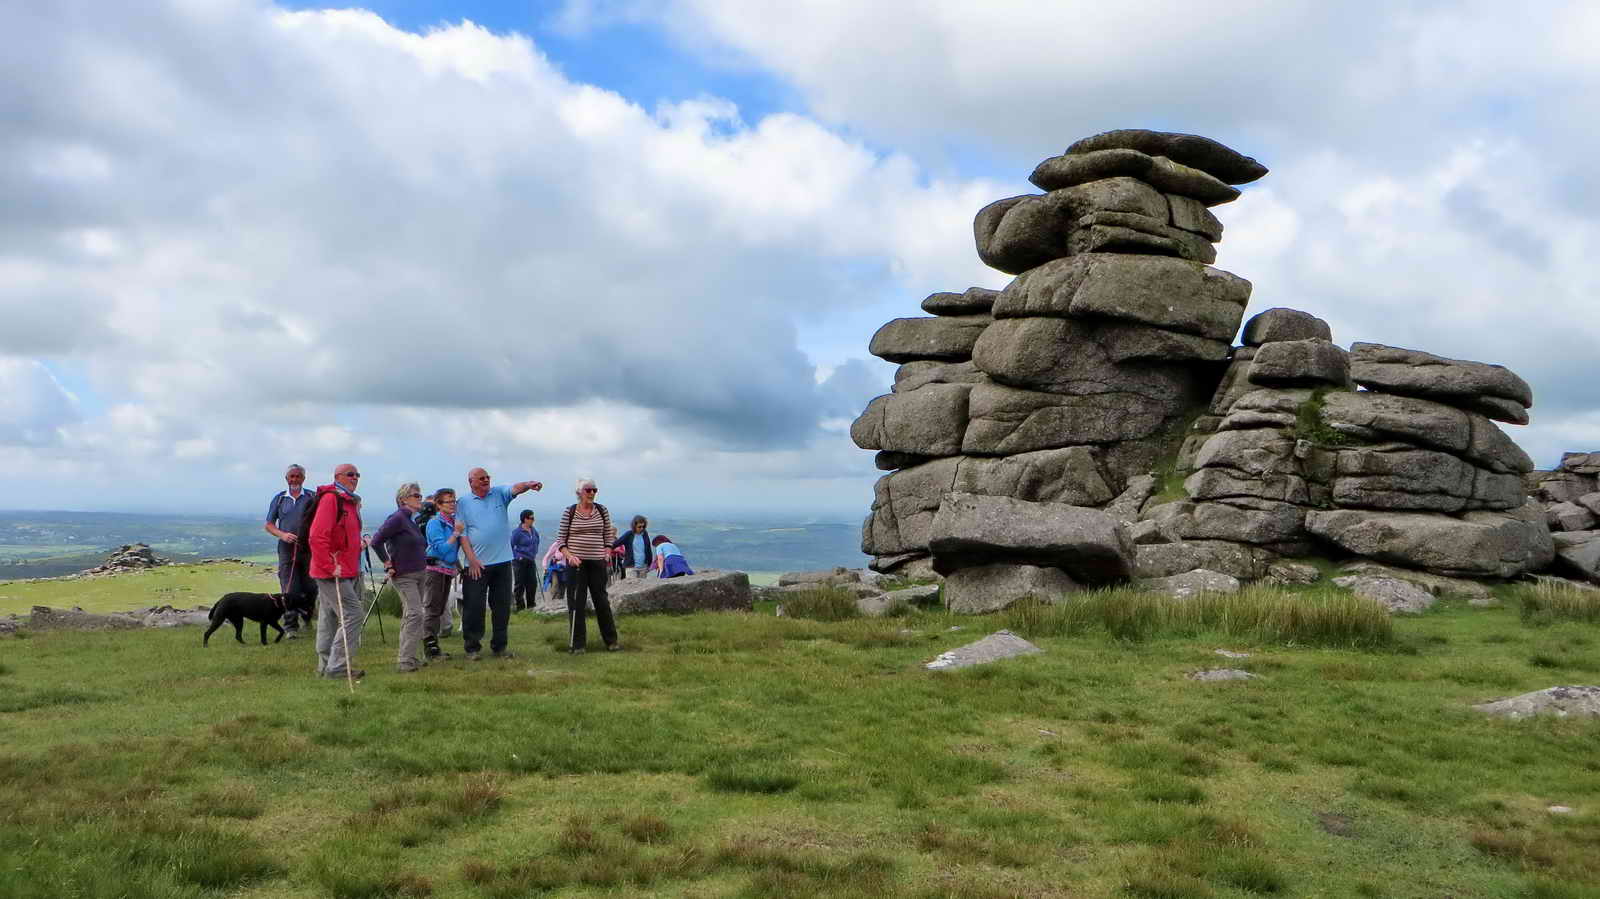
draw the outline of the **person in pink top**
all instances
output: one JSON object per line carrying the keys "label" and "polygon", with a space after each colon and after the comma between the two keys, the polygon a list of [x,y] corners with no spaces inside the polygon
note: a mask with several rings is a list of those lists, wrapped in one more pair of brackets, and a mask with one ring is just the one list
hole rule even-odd
{"label": "person in pink top", "polygon": [[350,659],[360,646],[362,606],[356,587],[362,543],[359,496],[354,492],[361,475],[354,465],[346,463],[335,468],[333,483],[318,488],[318,498],[308,537],[311,553],[310,574],[318,586],[317,674],[331,678],[362,677],[365,672],[350,670]]}

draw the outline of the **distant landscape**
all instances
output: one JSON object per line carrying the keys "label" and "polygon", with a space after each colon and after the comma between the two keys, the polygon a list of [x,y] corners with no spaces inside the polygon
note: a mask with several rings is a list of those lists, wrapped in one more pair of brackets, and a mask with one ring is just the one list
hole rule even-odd
{"label": "distant landscape", "polygon": [[[274,559],[274,540],[262,530],[260,521],[248,516],[158,515],[64,511],[0,511],[0,580],[67,575],[97,565],[122,544],[146,542],[161,555],[180,561],[233,557],[264,562]],[[860,524],[777,520],[719,521],[652,518],[652,533],[671,535],[695,567],[769,571],[803,570],[843,566],[862,567],[868,559],[860,553]],[[539,529],[546,542],[554,535],[554,521]]]}

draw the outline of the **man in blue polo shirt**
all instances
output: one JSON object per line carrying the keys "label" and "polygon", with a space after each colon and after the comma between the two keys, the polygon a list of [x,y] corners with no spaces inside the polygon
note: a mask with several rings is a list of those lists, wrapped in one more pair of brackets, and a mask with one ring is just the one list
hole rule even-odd
{"label": "man in blue polo shirt", "polygon": [[483,468],[473,468],[467,475],[469,492],[461,497],[456,516],[466,524],[460,544],[466,563],[461,610],[463,645],[468,661],[479,661],[484,627],[485,604],[489,608],[492,629],[490,647],[495,658],[513,658],[507,647],[513,588],[513,556],[507,511],[510,501],[527,490],[542,490],[542,482],[530,480],[516,483],[509,487],[491,487],[490,475]]}
{"label": "man in blue polo shirt", "polygon": [[[304,491],[305,469],[294,463],[284,472],[287,489],[274,495],[267,509],[264,530],[277,538],[278,578],[281,592],[287,593],[294,589],[294,570],[297,553],[309,553],[309,548],[298,546],[296,534],[304,512],[314,495],[314,491]],[[300,621],[298,612],[292,607],[285,611],[282,623],[288,639],[297,639]]]}

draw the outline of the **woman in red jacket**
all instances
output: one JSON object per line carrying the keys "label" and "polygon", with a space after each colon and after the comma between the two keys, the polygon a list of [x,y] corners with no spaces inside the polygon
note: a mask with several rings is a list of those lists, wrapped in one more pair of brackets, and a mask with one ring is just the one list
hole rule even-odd
{"label": "woman in red jacket", "polygon": [[362,543],[361,538],[360,497],[354,492],[361,476],[355,466],[347,463],[335,468],[333,484],[319,487],[316,506],[308,537],[311,553],[310,573],[318,585],[317,674],[331,678],[362,677],[365,671],[350,670],[350,660],[359,647],[361,638],[362,606],[356,587]]}

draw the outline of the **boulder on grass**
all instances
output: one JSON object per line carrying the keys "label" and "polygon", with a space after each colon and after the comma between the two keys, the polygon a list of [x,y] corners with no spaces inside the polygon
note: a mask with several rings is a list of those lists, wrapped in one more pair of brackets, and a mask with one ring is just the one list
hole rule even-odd
{"label": "boulder on grass", "polygon": [[1351,510],[1313,511],[1306,515],[1306,530],[1355,554],[1450,576],[1508,578],[1546,566],[1555,553],[1539,509],[1540,521],[1528,521],[1518,510],[1510,513],[1469,512],[1458,517],[1432,513]]}
{"label": "boulder on grass", "polygon": [[944,496],[930,528],[929,545],[937,569],[947,575],[956,570],[1005,561],[1059,568],[1085,583],[1104,583],[1124,580],[1133,572],[1134,546],[1121,522],[1096,509],[1056,503],[1033,503],[1010,498],[953,493]]}
{"label": "boulder on grass", "polygon": [[1332,583],[1349,590],[1358,597],[1375,601],[1382,605],[1392,614],[1419,614],[1432,606],[1435,601],[1434,595],[1408,580],[1367,575],[1348,575],[1334,578]]}
{"label": "boulder on grass", "polygon": [[1057,568],[1016,563],[1002,562],[959,569],[948,574],[943,587],[944,603],[950,612],[976,614],[998,611],[1029,597],[1045,602],[1057,602],[1067,594],[1081,589],[1071,576]]}
{"label": "boulder on grass", "polygon": [[674,578],[626,580],[612,584],[609,589],[610,603],[616,613],[722,611],[750,611],[754,599],[746,572],[708,569],[693,574]]}
{"label": "boulder on grass", "polygon": [[923,667],[930,670],[948,670],[968,667],[1023,655],[1044,652],[1040,648],[1006,630],[1001,630],[973,643],[942,653]]}
{"label": "boulder on grass", "polygon": [[1178,599],[1189,599],[1205,593],[1234,594],[1240,592],[1241,586],[1239,579],[1224,573],[1202,569],[1189,571],[1165,577],[1139,580],[1136,586],[1146,591],[1163,594]]}
{"label": "boulder on grass", "polygon": [[1559,717],[1575,716],[1592,718],[1600,716],[1600,686],[1557,686],[1491,702],[1474,705],[1474,709],[1489,715],[1517,720],[1543,714]]}

